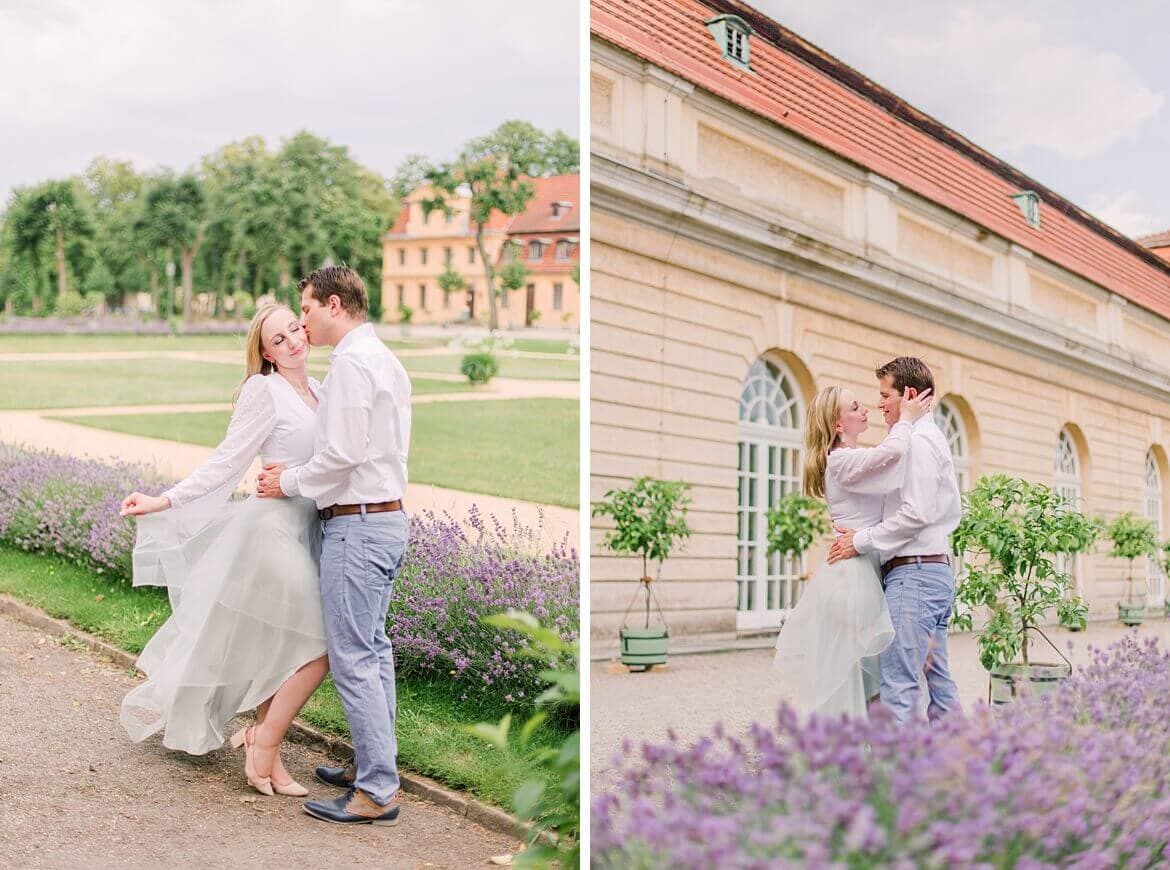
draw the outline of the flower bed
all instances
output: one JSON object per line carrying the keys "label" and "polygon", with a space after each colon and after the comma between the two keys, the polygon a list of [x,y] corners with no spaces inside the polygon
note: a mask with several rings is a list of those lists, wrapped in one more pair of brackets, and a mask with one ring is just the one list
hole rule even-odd
{"label": "flower bed", "polygon": [[[515,524],[509,530],[494,519],[484,520],[473,507],[467,526],[451,518],[422,513],[411,517],[411,541],[403,568],[396,579],[388,626],[400,673],[438,676],[462,687],[464,694],[484,693],[508,703],[527,703],[547,684],[536,675],[543,668],[572,664],[508,655],[529,645],[520,634],[483,625],[479,617],[511,608],[529,612],[568,642],[577,639],[579,623],[579,561],[576,553],[562,544],[546,552],[537,532]],[[0,545],[57,555],[123,583],[130,580],[135,525],[117,514],[122,499],[133,490],[158,493],[171,484],[146,468],[127,464],[109,464],[0,445]]]}
{"label": "flower bed", "polygon": [[742,741],[717,730],[691,746],[645,745],[637,758],[628,749],[616,792],[598,795],[593,802],[592,860],[595,867],[767,867],[791,865],[924,867],[1153,866],[1170,858],[1166,820],[1170,815],[1170,733],[1165,724],[1165,700],[1170,694],[1170,658],[1151,641],[1142,646],[1129,637],[1103,652],[1055,694],[993,709],[984,706],[936,725],[894,726],[882,715],[870,721],[814,718],[801,725],[790,707],[781,706],[775,728],[757,724]]}

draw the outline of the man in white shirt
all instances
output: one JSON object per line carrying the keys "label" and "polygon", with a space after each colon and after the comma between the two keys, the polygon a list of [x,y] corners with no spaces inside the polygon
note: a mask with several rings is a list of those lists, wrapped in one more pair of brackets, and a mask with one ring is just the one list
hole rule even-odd
{"label": "man in white shirt", "polygon": [[407,480],[407,456],[411,429],[410,380],[402,365],[366,322],[367,298],[361,278],[349,267],[327,266],[301,281],[303,325],[311,346],[332,346],[330,369],[319,404],[314,456],[301,467],[266,466],[259,477],[258,494],[262,497],[299,496],[315,499],[323,524],[320,580],[330,668],[348,720],[356,757],[347,768],[318,767],[318,778],[350,791],[334,800],[306,802],[305,811],[318,818],[338,823],[390,825],[397,824],[399,779],[396,763],[396,690],[392,647],[386,632],[386,617],[395,575],[403,563],[408,537],[408,521],[402,506]]}
{"label": "man in white shirt", "polygon": [[[961,501],[949,447],[931,414],[914,422],[901,487],[887,494],[881,524],[863,530],[837,529],[842,533],[829,552],[830,563],[869,552],[878,552],[886,597],[896,637],[881,655],[881,700],[899,723],[909,721],[919,709],[919,679],[924,673],[930,699],[927,714],[931,722],[960,707],[957,688],[948,668],[947,627],[954,601],[954,578],[950,558],[950,536],[961,518]],[[881,407],[888,427],[898,422],[903,394],[911,398],[926,389],[934,390],[933,374],[920,359],[900,356],[877,370]]]}

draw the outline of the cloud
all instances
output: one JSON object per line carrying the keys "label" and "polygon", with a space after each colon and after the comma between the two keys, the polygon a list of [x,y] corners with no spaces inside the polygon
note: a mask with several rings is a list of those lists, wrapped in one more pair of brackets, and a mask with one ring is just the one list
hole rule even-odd
{"label": "cloud", "polygon": [[893,55],[891,66],[899,80],[915,92],[921,108],[945,119],[958,113],[947,108],[961,99],[964,123],[959,132],[991,151],[1007,155],[1028,148],[1044,149],[1074,159],[1099,155],[1124,138],[1132,136],[1161,111],[1166,97],[1144,83],[1138,71],[1123,56],[1059,37],[1047,24],[1014,13],[988,14],[969,6],[951,9],[940,34],[890,34],[886,47]]}
{"label": "cloud", "polygon": [[6,141],[0,172],[0,200],[11,185],[79,172],[94,155],[127,152],[148,156],[150,162],[182,169],[229,141],[258,133],[273,143],[305,128],[349,147],[356,158],[388,175],[404,154],[419,152],[441,159],[452,156],[462,143],[513,116],[578,135],[578,15],[574,4],[511,0],[505,15],[497,5],[468,0],[421,4],[413,0],[335,0],[327,4],[301,0],[211,0],[199,3],[160,3],[155,0],[0,0],[0,126]]}
{"label": "cloud", "polygon": [[1092,214],[1108,225],[1131,237],[1146,235],[1170,228],[1170,218],[1164,213],[1160,215],[1151,214],[1143,209],[1137,193],[1132,191],[1125,191],[1109,198],[1102,199],[1097,207],[1089,209]]}

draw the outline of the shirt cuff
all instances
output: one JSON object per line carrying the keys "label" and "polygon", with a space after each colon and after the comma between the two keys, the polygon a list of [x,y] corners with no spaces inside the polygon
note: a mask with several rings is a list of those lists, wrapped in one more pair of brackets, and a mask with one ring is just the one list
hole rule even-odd
{"label": "shirt cuff", "polygon": [[286,496],[298,496],[300,494],[296,472],[298,468],[287,468],[282,472],[279,482],[282,493]]}
{"label": "shirt cuff", "polygon": [[872,539],[872,529],[864,529],[855,533],[853,540],[853,548],[860,554],[867,554],[875,549]]}
{"label": "shirt cuff", "polygon": [[161,493],[161,497],[165,497],[170,501],[172,509],[180,506],[180,500],[174,495],[175,489],[170,489]]}

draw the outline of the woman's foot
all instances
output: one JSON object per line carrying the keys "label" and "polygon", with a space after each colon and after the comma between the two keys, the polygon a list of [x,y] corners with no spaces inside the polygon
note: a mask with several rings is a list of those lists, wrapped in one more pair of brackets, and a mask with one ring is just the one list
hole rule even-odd
{"label": "woman's foot", "polygon": [[284,767],[279,754],[280,740],[272,742],[265,724],[260,724],[254,730],[254,738],[253,755],[256,774],[269,782],[273,790],[279,794],[297,797],[302,797],[308,795],[308,790],[292,778]]}
{"label": "woman's foot", "polygon": [[237,732],[231,739],[231,744],[235,749],[243,745],[245,749],[245,759],[244,770],[248,783],[259,792],[271,797],[274,793],[270,775],[272,762],[268,762],[269,774],[261,776],[258,771],[255,758],[254,727],[248,727]]}
{"label": "woman's foot", "polygon": [[272,770],[271,779],[274,790],[279,794],[297,797],[303,797],[308,795],[308,789],[295,780],[287,771],[279,754],[277,754]]}

